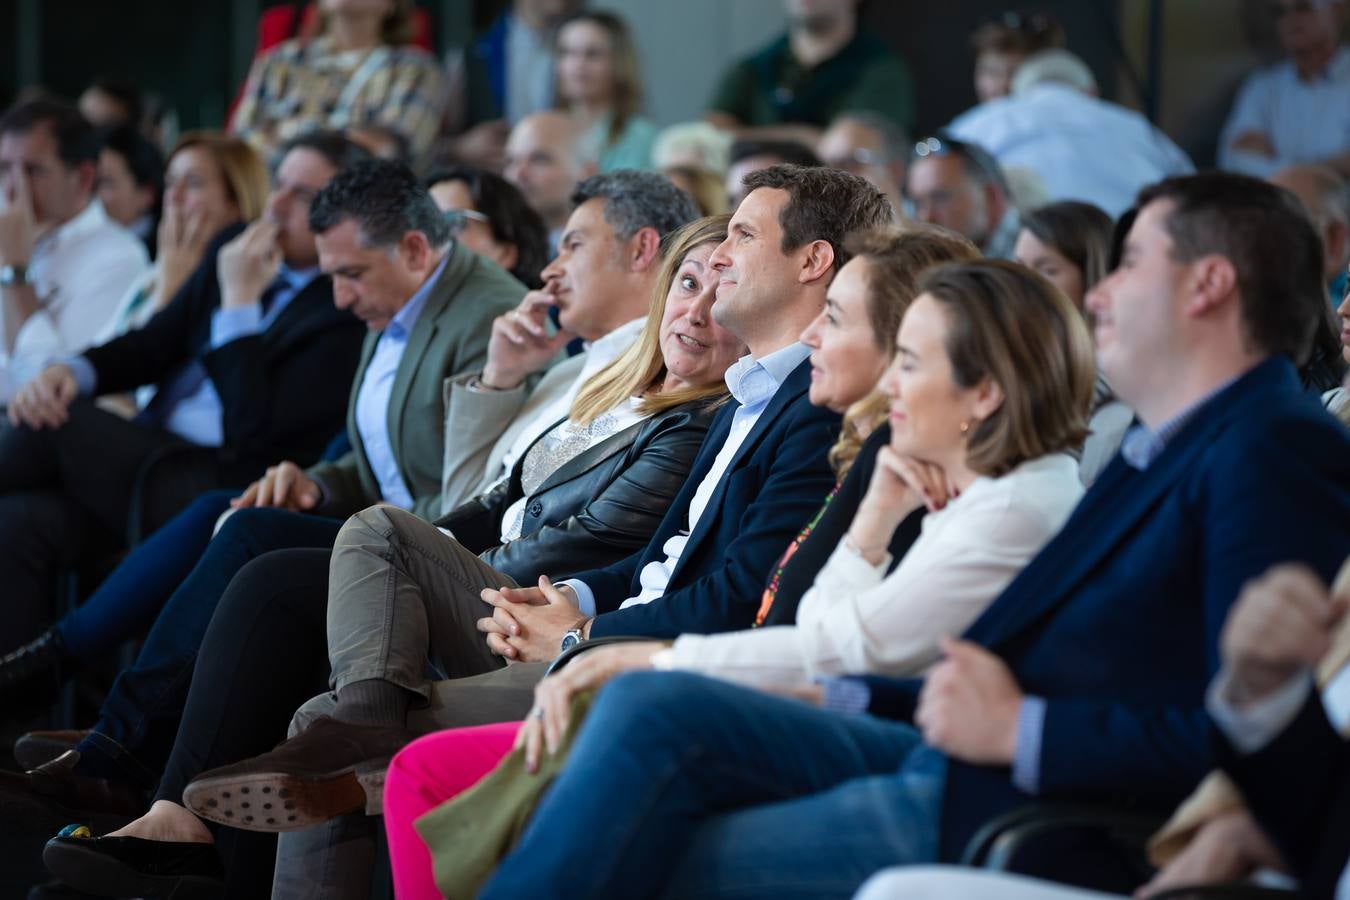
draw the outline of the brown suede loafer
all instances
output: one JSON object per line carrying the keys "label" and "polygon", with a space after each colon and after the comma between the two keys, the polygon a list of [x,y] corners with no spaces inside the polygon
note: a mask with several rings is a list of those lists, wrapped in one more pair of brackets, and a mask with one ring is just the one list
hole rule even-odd
{"label": "brown suede loafer", "polygon": [[61,730],[57,731],[36,731],[23,734],[14,744],[13,753],[16,761],[23,770],[35,769],[47,763],[55,760],[67,751],[72,750],[92,732],[88,730]]}
{"label": "brown suede loafer", "polygon": [[392,756],[417,736],[402,728],[355,725],[321,716],[302,732],[278,745],[273,751],[243,762],[205,772],[186,786],[183,803],[197,815],[214,822],[246,830],[276,832],[306,829],[341,815],[364,809],[371,814],[380,814],[377,797],[373,808],[361,782],[383,772]]}

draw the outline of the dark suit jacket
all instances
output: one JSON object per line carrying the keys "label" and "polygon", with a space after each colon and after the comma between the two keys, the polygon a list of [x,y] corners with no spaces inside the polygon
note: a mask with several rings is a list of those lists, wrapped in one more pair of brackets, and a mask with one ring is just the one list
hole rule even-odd
{"label": "dark suit jacket", "polygon": [[1214,729],[1222,766],[1240,789],[1259,824],[1274,840],[1301,883],[1300,897],[1331,898],[1350,857],[1350,746],[1330,725],[1318,692],[1310,690],[1308,699],[1297,718],[1270,744],[1248,757],[1238,753],[1218,729]]}
{"label": "dark suit jacket", "polygon": [[716,412],[707,401],[677,406],[629,427],[577,455],[554,472],[526,500],[521,538],[500,546],[503,515],[524,493],[520,480],[525,454],[518,460],[509,481],[459,506],[436,524],[451,530],[462,545],[480,554],[485,562],[525,585],[533,584],[540,573],[562,577],[579,569],[616,562],[647,543],[673,497],[679,492]]}
{"label": "dark suit jacket", "polygon": [[[387,411],[388,436],[401,475],[415,502],[411,511],[430,522],[440,510],[441,471],[444,453],[444,379],[463,372],[479,372],[484,364],[493,318],[514,308],[526,294],[525,286],[491,262],[456,243],[413,328],[397,368]],[[339,460],[313,466],[308,473],[323,485],[325,501],[317,513],[344,518],[383,499],[356,424],[356,403],[361,383],[380,335],[373,332],[367,335],[356,378],[352,383],[347,416],[347,430],[353,449]]]}
{"label": "dark suit jacket", "polygon": [[[1350,435],[1300,389],[1294,368],[1283,358],[1272,358],[1253,369],[1203,407],[1145,472],[1137,472],[1117,457],[1085,496],[1064,527],[964,635],[1005,659],[1024,692],[1048,698],[1039,771],[1040,797],[1153,806],[1164,813],[1180,802],[1215,763],[1203,706],[1204,689],[1217,668],[1217,635],[1244,582],[1278,563],[1301,560],[1329,582],[1350,549]],[[974,831],[989,818],[1032,800],[1012,786],[1009,769],[968,765],[950,762],[942,815],[943,858],[954,859]],[[910,719],[919,681],[870,679],[875,713]]]}
{"label": "dark suit jacket", "polygon": [[222,478],[230,482],[247,481],[260,475],[265,467],[286,458],[308,463],[316,459],[341,427],[343,412],[357,362],[364,328],[352,314],[334,308],[330,279],[319,276],[295,297],[264,333],[239,338],[213,350],[209,348],[211,319],[221,300],[215,261],[220,247],[243,229],[235,224],[222,231],[208,247],[203,260],[174,298],[142,327],[83,353],[96,371],[98,394],[116,394],[150,384],[162,384],[195,359],[201,359],[221,399],[224,442],[219,451]]}
{"label": "dark suit jacket", "polygon": [[802,362],[785,380],[749,434],[712,494],[696,529],[691,533],[663,596],[650,603],[619,609],[622,601],[641,592],[639,577],[645,564],[666,559],[664,546],[671,537],[687,529],[689,504],[726,440],[737,403],[728,403],[716,418],[680,492],[645,548],[610,566],[574,575],[594,592],[599,613],[591,629],[591,636],[622,635],[673,637],[683,633],[711,633],[751,627],[769,569],[815,511],[835,481],[826,456],[840,428],[840,416],[809,404],[809,362]]}

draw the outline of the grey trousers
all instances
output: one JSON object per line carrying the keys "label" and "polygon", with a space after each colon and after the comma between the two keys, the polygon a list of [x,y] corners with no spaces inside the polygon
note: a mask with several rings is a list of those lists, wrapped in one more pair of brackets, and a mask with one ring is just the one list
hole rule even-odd
{"label": "grey trousers", "polygon": [[[305,728],[316,717],[333,713],[337,690],[355,680],[384,679],[421,695],[426,701],[410,710],[407,726],[416,733],[522,719],[533,703],[533,690],[548,664],[510,664],[490,652],[475,624],[492,610],[479,597],[480,590],[516,584],[428,523],[396,507],[381,505],[360,512],[343,525],[335,544],[331,568],[327,623],[333,690],[304,703],[291,723],[291,735]],[[366,900],[374,877],[388,877],[375,871],[375,839],[383,819],[359,814],[338,818],[319,827],[280,835],[273,887],[273,900]],[[428,658],[451,678],[443,681],[428,682],[426,671]]]}

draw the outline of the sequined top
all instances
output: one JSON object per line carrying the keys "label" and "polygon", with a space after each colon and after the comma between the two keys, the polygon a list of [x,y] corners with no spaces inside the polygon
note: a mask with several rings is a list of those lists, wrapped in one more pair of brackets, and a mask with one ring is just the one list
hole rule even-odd
{"label": "sequined top", "polygon": [[509,507],[503,517],[502,543],[521,537],[524,513],[528,499],[559,469],[585,451],[646,418],[648,414],[638,411],[639,398],[634,397],[597,417],[588,424],[582,425],[566,419],[551,428],[530,447],[521,463],[521,482],[524,495]]}

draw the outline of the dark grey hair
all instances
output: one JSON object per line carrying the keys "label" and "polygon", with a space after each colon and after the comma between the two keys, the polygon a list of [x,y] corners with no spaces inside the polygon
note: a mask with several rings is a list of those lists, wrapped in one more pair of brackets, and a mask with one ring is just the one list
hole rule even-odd
{"label": "dark grey hair", "polygon": [[450,224],[438,208],[427,190],[406,165],[391,161],[374,160],[359,163],[339,173],[315,197],[309,213],[310,230],[318,236],[350,218],[357,221],[364,246],[386,248],[397,244],[408,231],[419,231],[425,235],[430,245],[437,248],[445,247],[451,236]]}
{"label": "dark grey hair", "polygon": [[700,213],[694,201],[662,174],[632,170],[619,170],[589,177],[578,185],[571,198],[576,207],[594,198],[604,199],[604,218],[614,229],[620,239],[626,241],[643,228],[652,227],[662,236],[699,217]]}

